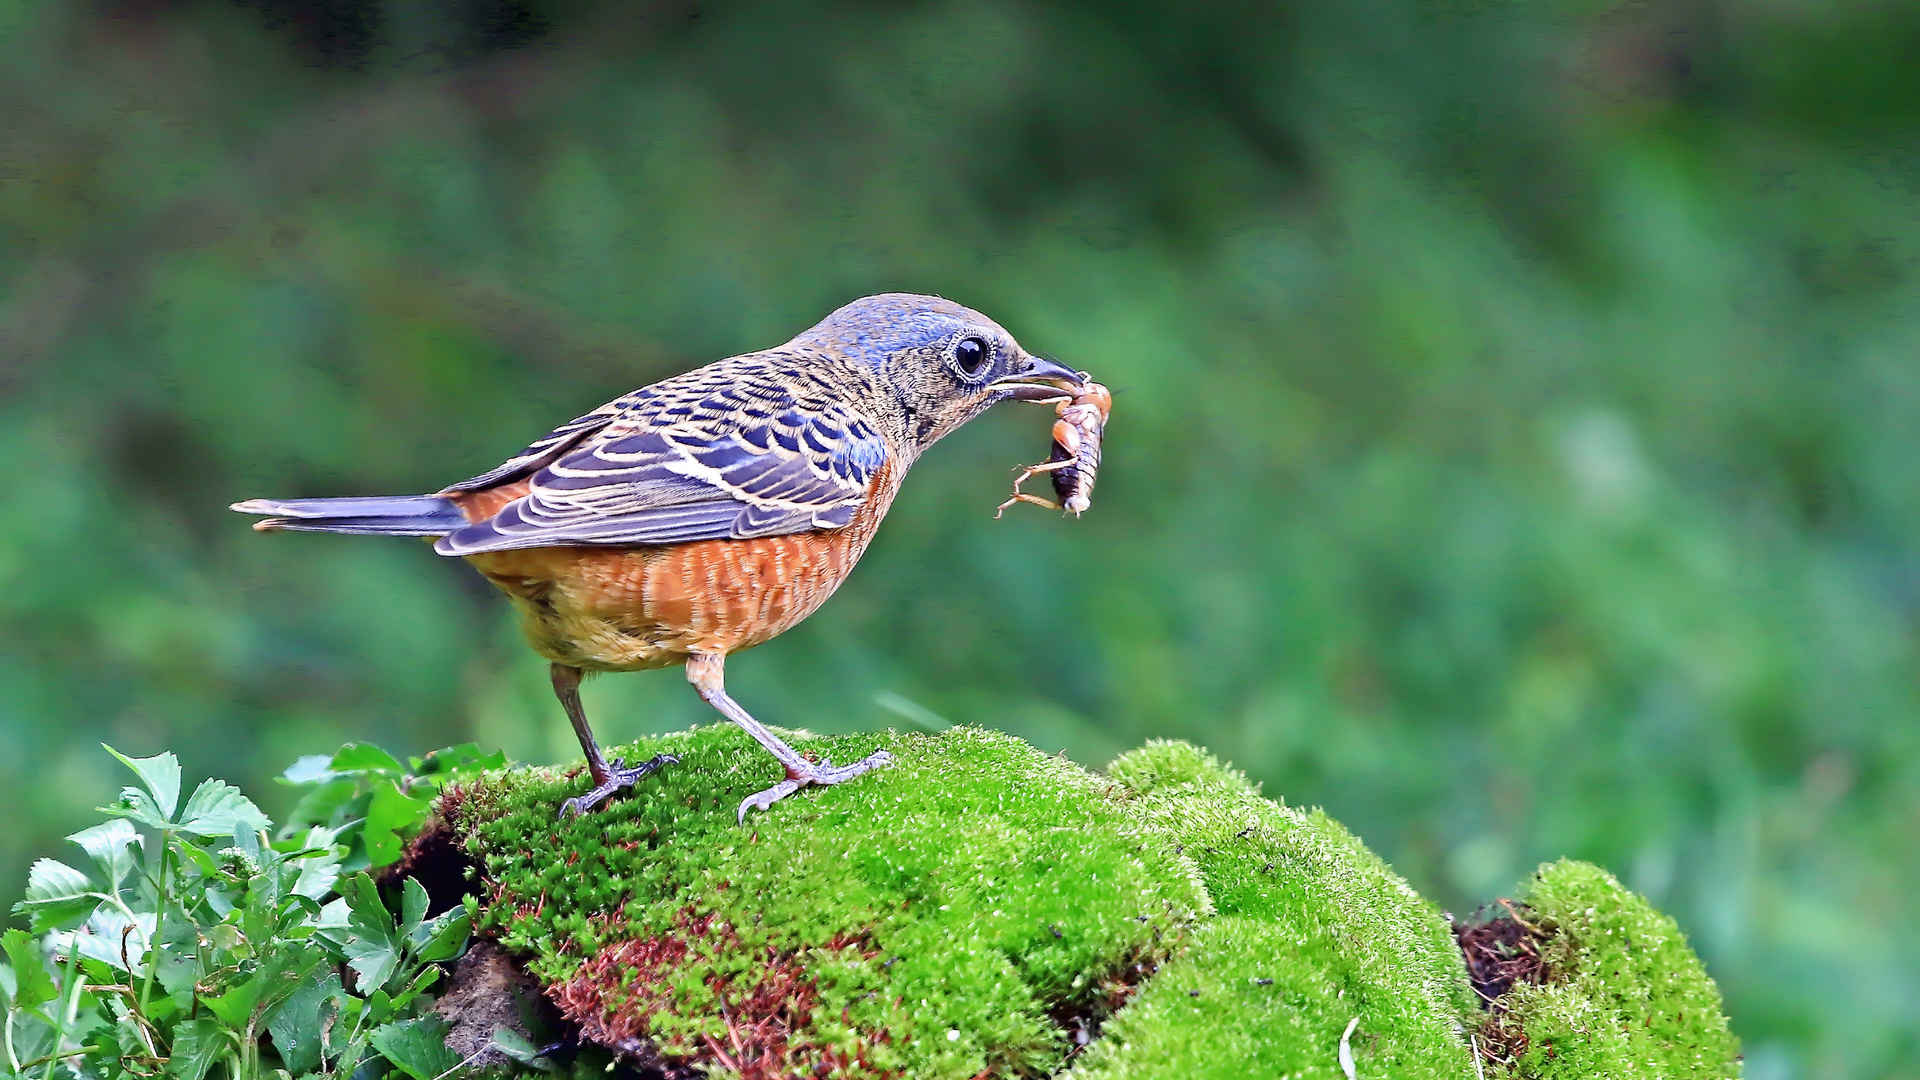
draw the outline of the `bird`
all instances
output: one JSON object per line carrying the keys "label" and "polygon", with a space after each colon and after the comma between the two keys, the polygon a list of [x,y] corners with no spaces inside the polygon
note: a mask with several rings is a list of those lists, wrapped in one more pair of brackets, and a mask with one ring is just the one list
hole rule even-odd
{"label": "bird", "polygon": [[781,634],[815,612],[844,581],[868,546],[912,465],[929,447],[995,404],[1011,400],[1056,404],[1087,383],[1087,375],[1025,350],[1002,326],[975,310],[936,296],[891,292],[855,299],[780,346],[732,356],[631,391],[560,425],[493,468],[426,495],[245,500],[230,508],[260,518],[253,529],[430,538],[437,555],[463,559],[511,600],[531,647],[549,662],[552,687],[586,757],[589,789],[563,802],[561,815],[587,813],[678,758],[667,753],[631,766],[602,756],[578,695],[585,674],[681,667],[698,695],[778,760],[785,777],[739,803],[737,821],[804,788],[841,784],[893,761],[884,748],[844,766],[808,760],[725,692],[726,658]]}

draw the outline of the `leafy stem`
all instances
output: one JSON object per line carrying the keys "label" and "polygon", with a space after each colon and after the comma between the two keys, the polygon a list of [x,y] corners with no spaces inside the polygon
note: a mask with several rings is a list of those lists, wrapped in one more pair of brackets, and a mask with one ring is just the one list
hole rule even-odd
{"label": "leafy stem", "polygon": [[102,1052],[106,1048],[97,1044],[90,1044],[72,1049],[45,1054],[16,1066],[14,1071],[19,1072],[40,1065],[52,1064],[64,1059]]}
{"label": "leafy stem", "polygon": [[[168,875],[172,854],[172,831],[166,830],[161,832],[158,855],[159,864],[154,928],[148,942],[148,954],[145,975],[138,997],[138,1011],[143,1017],[148,1013],[150,996],[156,972],[160,963],[168,904],[164,901],[168,894]],[[126,912],[130,922],[133,917],[131,912]]]}
{"label": "leafy stem", "polygon": [[[77,1018],[80,998],[85,986],[80,965],[79,942],[77,936],[70,947],[68,962],[69,983],[52,1042],[56,1051]],[[59,1057],[55,1057],[45,1062],[42,1080],[52,1080]]]}
{"label": "leafy stem", "polygon": [[14,1035],[15,1023],[19,1010],[15,1009],[8,1009],[4,1027],[4,1046],[10,1074],[15,1075],[21,1074],[25,1068],[19,1060],[14,1043]]}

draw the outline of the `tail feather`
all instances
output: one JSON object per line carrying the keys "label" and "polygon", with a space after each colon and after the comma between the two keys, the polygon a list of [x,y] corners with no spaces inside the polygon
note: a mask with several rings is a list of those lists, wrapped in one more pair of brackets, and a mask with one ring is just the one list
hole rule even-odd
{"label": "tail feather", "polygon": [[253,524],[256,531],[287,530],[367,535],[440,536],[467,525],[466,518],[451,500],[437,496],[395,496],[387,497],[356,497],[279,500],[249,500],[232,504],[231,509],[245,514],[270,515]]}

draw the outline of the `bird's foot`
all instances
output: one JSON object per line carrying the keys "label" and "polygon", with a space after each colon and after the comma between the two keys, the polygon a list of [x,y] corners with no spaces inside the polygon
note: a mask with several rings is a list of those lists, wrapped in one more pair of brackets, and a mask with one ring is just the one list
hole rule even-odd
{"label": "bird's foot", "polygon": [[738,809],[738,821],[743,824],[748,811],[755,809],[765,811],[775,803],[807,786],[816,785],[826,786],[845,782],[877,768],[885,767],[893,762],[893,755],[885,750],[880,750],[850,765],[834,766],[827,762],[809,763],[804,771],[788,770],[788,778],[743,800]]}
{"label": "bird's foot", "polygon": [[584,814],[615,795],[633,787],[636,783],[667,765],[679,763],[679,757],[669,753],[663,753],[632,767],[626,767],[622,760],[616,759],[610,762],[607,776],[588,792],[565,801],[560,810],[561,817]]}

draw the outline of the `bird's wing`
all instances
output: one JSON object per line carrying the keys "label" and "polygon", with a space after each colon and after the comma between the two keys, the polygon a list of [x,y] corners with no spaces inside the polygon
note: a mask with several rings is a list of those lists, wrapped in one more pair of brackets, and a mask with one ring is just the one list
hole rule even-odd
{"label": "bird's wing", "polygon": [[[866,498],[873,479],[892,454],[875,425],[854,411],[819,399],[761,392],[744,407],[738,389],[719,389],[694,400],[646,400],[607,421],[565,435],[558,428],[547,451],[538,442],[516,461],[549,457],[533,474],[529,492],[490,518],[455,531],[436,542],[438,553],[455,556],[515,548],[595,545],[626,546],[775,535],[847,526]],[[511,462],[486,476],[508,477]]]}

